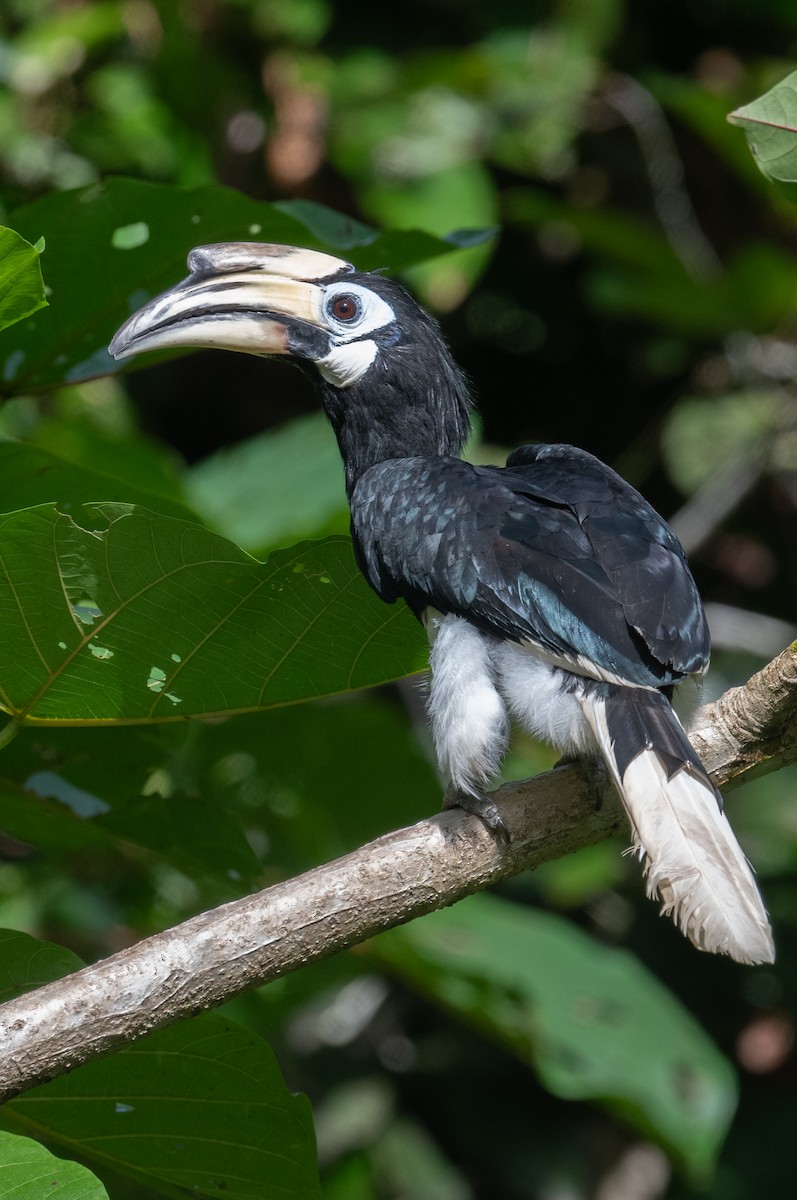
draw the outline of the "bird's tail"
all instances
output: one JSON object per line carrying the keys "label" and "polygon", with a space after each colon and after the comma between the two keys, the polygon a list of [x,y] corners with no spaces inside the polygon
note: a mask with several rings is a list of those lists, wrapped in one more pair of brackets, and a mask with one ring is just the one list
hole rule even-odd
{"label": "bird's tail", "polygon": [[750,867],[723,812],[721,797],[691,746],[668,700],[659,692],[611,686],[581,697],[580,702],[629,816],[635,841],[634,847],[644,859],[648,896],[662,899],[662,913],[671,914],[683,933],[700,949],[728,955],[745,964],[774,962],[774,947],[768,917]]}

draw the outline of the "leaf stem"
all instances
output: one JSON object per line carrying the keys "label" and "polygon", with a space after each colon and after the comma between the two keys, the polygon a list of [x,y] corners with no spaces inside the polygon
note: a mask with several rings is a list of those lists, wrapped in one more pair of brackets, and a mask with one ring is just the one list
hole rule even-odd
{"label": "leaf stem", "polygon": [[24,723],[15,717],[10,719],[0,732],[0,750],[6,747],[17,736]]}

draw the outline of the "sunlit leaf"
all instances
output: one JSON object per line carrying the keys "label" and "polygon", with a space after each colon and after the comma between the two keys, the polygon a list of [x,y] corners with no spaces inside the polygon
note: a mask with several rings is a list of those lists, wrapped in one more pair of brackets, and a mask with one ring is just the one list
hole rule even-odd
{"label": "sunlit leaf", "polygon": [[40,250],[11,229],[0,227],[0,332],[47,305],[40,265]]}
{"label": "sunlit leaf", "polygon": [[74,70],[75,44],[79,45],[87,50],[104,44],[122,35],[125,31],[124,18],[115,0],[96,0],[90,5],[52,11],[42,10],[37,14],[39,19],[21,30],[15,46],[20,55],[34,57],[48,67],[54,76]]}
{"label": "sunlit leaf", "polygon": [[0,1200],[42,1200],[46,1196],[57,1196],[59,1200],[107,1200],[108,1194],[97,1178],[84,1166],[58,1158],[33,1140],[0,1131]]}
{"label": "sunlit leaf", "polygon": [[762,96],[730,113],[729,120],[743,128],[749,147],[762,173],[774,183],[792,200],[797,200],[797,71],[790,74]]}
{"label": "sunlit leaf", "polygon": [[90,505],[69,517],[48,504],[0,518],[0,706],[20,720],[75,723],[164,720],[256,710],[368,686],[411,673],[423,666],[422,638],[406,609],[384,607],[361,580],[347,539],[334,538],[277,552],[261,565],[231,543],[195,525],[123,505]]}
{"label": "sunlit leaf", "polygon": [[72,192],[54,193],[15,211],[12,224],[23,236],[44,234],[48,243],[48,284],[51,289],[49,309],[21,327],[3,349],[0,380],[6,393],[38,390],[63,382],[75,382],[121,369],[107,354],[107,345],[118,326],[147,299],[185,276],[187,252],[197,244],[239,240],[311,245],[347,254],[362,269],[382,268],[399,269],[450,251],[460,243],[417,231],[397,231],[386,235],[357,225],[334,211],[304,202],[269,205],[216,185],[184,188],[113,177],[105,182]]}
{"label": "sunlit leaf", "polygon": [[677,1154],[695,1176],[706,1177],[724,1140],[737,1101],[733,1070],[692,1017],[631,955],[599,944],[563,919],[480,895],[379,937],[376,953],[409,982],[469,1022],[498,1039],[537,1070],[544,1084],[557,1095],[569,1099],[595,1099],[619,1109],[628,1120],[655,1136]]}
{"label": "sunlit leaf", "polygon": [[51,1143],[68,1145],[71,1151],[157,1188],[158,1183],[185,1188],[192,1194],[230,1200],[313,1200],[320,1197],[311,1111],[306,1097],[288,1092],[270,1048],[261,1038],[216,1015],[205,1015],[151,1035],[108,1058],[87,1065],[8,1103],[3,1111],[17,1129],[34,1128]]}

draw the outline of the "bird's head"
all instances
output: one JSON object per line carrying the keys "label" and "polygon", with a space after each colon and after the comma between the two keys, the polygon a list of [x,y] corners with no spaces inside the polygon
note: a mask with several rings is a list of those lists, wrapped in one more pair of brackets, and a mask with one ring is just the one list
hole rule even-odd
{"label": "bird's head", "polygon": [[262,356],[287,355],[313,374],[341,447],[350,487],[367,467],[386,458],[458,454],[469,430],[469,397],[465,382],[435,322],[398,283],[377,274],[356,272],[352,265],[331,255],[294,247],[253,243],[224,243],[196,248],[188,255],[189,276],[136,311],[117,332],[108,349],[118,360],[144,351],[176,347],[223,348]]}

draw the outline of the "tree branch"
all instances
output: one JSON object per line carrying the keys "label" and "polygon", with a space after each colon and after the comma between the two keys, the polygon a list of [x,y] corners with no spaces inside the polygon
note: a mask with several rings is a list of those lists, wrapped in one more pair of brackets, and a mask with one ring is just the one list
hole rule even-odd
{"label": "tree branch", "polygon": [[[346,856],[249,897],[211,910],[67,977],[0,1006],[0,1100],[5,1100],[164,1026],[217,1005],[240,992],[292,972],[306,963],[363,941],[378,932],[450,904],[501,879],[596,842],[626,826],[617,797],[599,770],[572,764],[522,782],[505,785],[494,795],[512,836],[510,846],[499,845],[476,818],[455,809],[380,838]],[[797,645],[785,651],[744,686],[732,690],[698,712],[692,737],[697,750],[721,786],[784,766],[797,758]]]}

